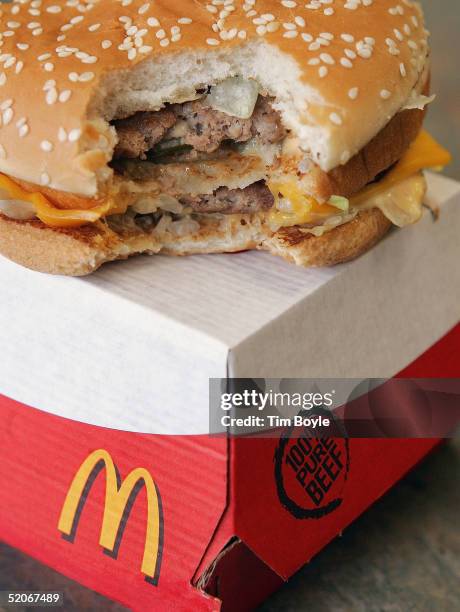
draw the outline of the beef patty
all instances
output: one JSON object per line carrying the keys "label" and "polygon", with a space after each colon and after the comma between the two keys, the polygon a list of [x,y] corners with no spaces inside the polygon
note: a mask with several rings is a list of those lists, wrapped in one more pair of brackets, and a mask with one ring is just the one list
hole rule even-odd
{"label": "beef patty", "polygon": [[115,149],[114,158],[145,159],[146,153],[159,143],[172,137],[168,133],[181,121],[181,143],[192,146],[195,150],[205,153],[211,153],[217,150],[224,141],[245,142],[254,137],[262,144],[271,144],[281,141],[287,133],[282,125],[279,113],[272,108],[269,99],[259,96],[252,116],[247,119],[241,119],[213,109],[206,104],[206,98],[180,104],[174,104],[154,112],[139,112],[125,119],[114,121],[119,141]]}
{"label": "beef patty", "polygon": [[210,213],[233,214],[237,213],[248,214],[270,209],[274,203],[274,197],[263,181],[259,181],[248,186],[242,189],[229,189],[226,187],[220,187],[214,193],[209,195],[185,196],[180,198],[181,203],[192,208],[194,212],[203,213]]}

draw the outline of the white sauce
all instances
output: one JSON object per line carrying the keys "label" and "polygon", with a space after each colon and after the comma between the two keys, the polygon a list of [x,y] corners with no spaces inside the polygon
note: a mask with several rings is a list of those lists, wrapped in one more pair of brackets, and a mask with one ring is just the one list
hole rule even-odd
{"label": "white sauce", "polygon": [[416,223],[422,217],[423,209],[423,200],[426,189],[426,182],[424,176],[419,174],[402,181],[398,183],[386,190],[373,196],[352,210],[359,210],[375,208],[379,208],[388,219],[396,226],[402,227]]}

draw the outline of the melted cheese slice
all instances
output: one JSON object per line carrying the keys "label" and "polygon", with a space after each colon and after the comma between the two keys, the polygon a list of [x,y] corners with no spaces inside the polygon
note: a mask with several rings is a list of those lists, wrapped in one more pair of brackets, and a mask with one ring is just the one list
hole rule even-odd
{"label": "melted cheese slice", "polygon": [[[388,207],[380,204],[376,196],[387,191],[392,187],[426,168],[443,167],[451,161],[451,155],[426,132],[421,132],[400,161],[381,181],[368,186],[350,200],[350,208],[367,207],[369,202],[374,202],[373,206],[377,206],[392,220],[392,216]],[[328,204],[321,204],[312,198],[302,193],[295,178],[281,183],[269,183],[268,185],[275,197],[275,208],[267,214],[269,223],[277,228],[322,221],[332,216],[343,213],[338,208]],[[94,208],[84,210],[74,209],[58,209],[40,192],[29,192],[23,189],[7,176],[0,174],[0,187],[1,199],[23,201],[33,206],[37,217],[45,224],[52,227],[75,227],[95,222],[112,211],[115,212],[112,200],[108,199],[104,204]],[[279,193],[289,204],[289,210],[279,210],[280,202]]]}
{"label": "melted cheese slice", "polygon": [[13,200],[17,203],[22,201],[32,205],[35,211],[35,215],[45,224],[52,227],[77,227],[89,223],[93,223],[108,213],[112,204],[110,200],[102,205],[91,209],[83,210],[65,210],[54,207],[44,195],[38,192],[29,192],[23,189],[7,176],[0,174],[0,189],[1,199],[8,200]]}
{"label": "melted cheese slice", "polygon": [[391,171],[380,181],[369,185],[351,198],[351,205],[358,205],[381,192],[387,190],[399,182],[410,177],[424,169],[441,169],[452,161],[452,157],[450,153],[439,144],[432,136],[423,130],[401,159]]}
{"label": "melted cheese slice", "polygon": [[[439,144],[426,132],[422,131],[393,169],[389,171],[383,179],[366,187],[350,199],[350,209],[377,207],[393,222],[398,221],[397,226],[402,224],[405,212],[401,208],[407,207],[405,218],[412,221],[420,219],[421,209],[417,214],[414,209],[417,198],[401,198],[400,210],[396,212],[396,193],[395,186],[418,174],[422,169],[443,167],[451,162],[451,154]],[[320,204],[314,199],[302,193],[295,178],[284,182],[267,184],[275,197],[275,208],[268,213],[268,221],[273,228],[286,227],[305,224],[318,223],[332,215],[336,215],[342,212],[330,204]],[[280,195],[290,204],[287,210],[283,210]],[[404,191],[407,196],[408,182]],[[418,183],[417,189],[421,188]]]}

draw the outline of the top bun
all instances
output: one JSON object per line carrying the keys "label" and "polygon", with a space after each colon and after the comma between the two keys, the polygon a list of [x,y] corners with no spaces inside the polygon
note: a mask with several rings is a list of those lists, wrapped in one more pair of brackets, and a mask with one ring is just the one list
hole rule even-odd
{"label": "top bun", "polygon": [[97,1],[17,0],[1,5],[0,104],[0,172],[31,183],[94,198],[104,195],[109,186],[112,172],[107,166],[117,138],[108,121],[142,110],[157,110],[166,102],[177,102],[192,98],[196,89],[235,75],[256,79],[267,93],[272,96],[286,126],[298,136],[299,144],[325,172],[348,161],[404,106],[414,89],[421,88],[426,74],[428,43],[420,5],[409,0],[306,0],[101,0]]}

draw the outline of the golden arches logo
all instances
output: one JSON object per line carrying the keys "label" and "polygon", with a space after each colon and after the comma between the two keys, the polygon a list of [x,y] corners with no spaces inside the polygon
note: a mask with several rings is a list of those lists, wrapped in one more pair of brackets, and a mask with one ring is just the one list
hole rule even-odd
{"label": "golden arches logo", "polygon": [[106,480],[104,512],[99,542],[108,554],[116,558],[127,521],[133,505],[140,490],[145,487],[147,499],[147,520],[144,551],[141,568],[146,580],[154,585],[158,584],[161,563],[163,543],[163,522],[161,498],[159,491],[150,473],[144,468],[135,468],[122,480],[110,454],[102,448],[93,452],[85,459],[76,473],[70,486],[60,514],[58,528],[66,539],[73,542],[84,505],[93,484],[100,472],[105,471]]}

